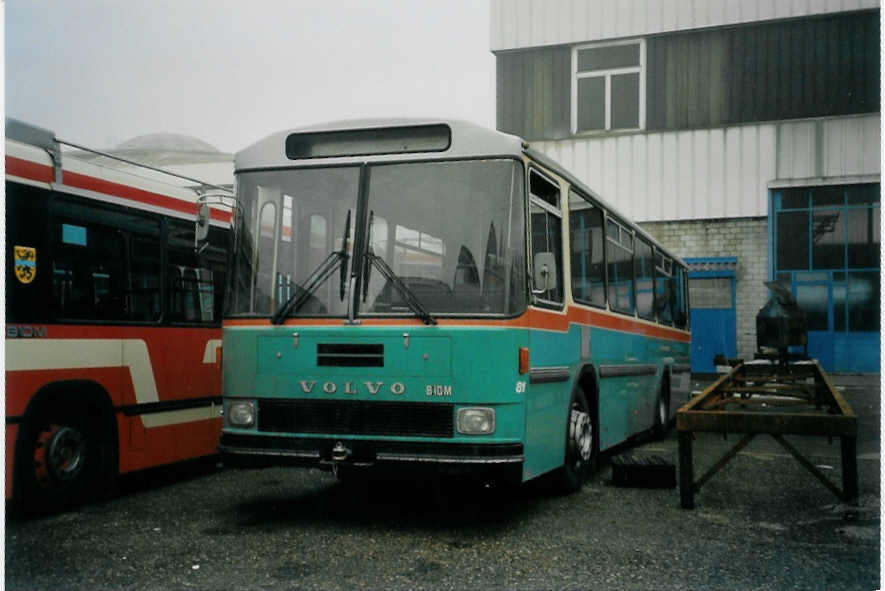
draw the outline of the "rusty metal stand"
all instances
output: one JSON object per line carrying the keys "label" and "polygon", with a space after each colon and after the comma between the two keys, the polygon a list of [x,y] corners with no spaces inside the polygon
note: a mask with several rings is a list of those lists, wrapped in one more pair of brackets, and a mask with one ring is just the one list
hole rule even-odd
{"label": "rusty metal stand", "polygon": [[[856,415],[815,361],[788,366],[756,363],[739,365],[708,388],[699,396],[682,407],[677,414],[680,502],[683,509],[694,509],[694,494],[759,434],[769,434],[830,491],[845,502],[857,501],[858,481],[856,450]],[[841,437],[842,485],[841,490],[782,436],[790,434]],[[744,437],[695,482],[692,447],[695,432],[744,433]],[[789,406],[790,412],[772,411]],[[741,410],[729,410],[736,405]]]}

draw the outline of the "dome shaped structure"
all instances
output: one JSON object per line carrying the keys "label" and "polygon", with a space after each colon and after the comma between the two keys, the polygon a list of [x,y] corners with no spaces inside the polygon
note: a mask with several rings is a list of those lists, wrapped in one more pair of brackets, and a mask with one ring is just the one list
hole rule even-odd
{"label": "dome shaped structure", "polygon": [[[172,173],[184,175],[220,185],[230,185],[233,181],[233,154],[222,152],[210,144],[198,138],[188,135],[172,133],[153,133],[134,137],[100,153],[81,151],[71,152],[72,156],[103,166],[120,169],[133,167],[133,162],[162,169]],[[149,173],[142,169],[140,173],[163,178],[165,182],[170,182],[170,177],[163,177],[161,173]]]}
{"label": "dome shaped structure", "polygon": [[112,152],[135,151],[160,152],[214,153],[219,153],[218,149],[206,142],[195,137],[181,134],[169,133],[156,133],[137,136],[124,142],[113,148]]}

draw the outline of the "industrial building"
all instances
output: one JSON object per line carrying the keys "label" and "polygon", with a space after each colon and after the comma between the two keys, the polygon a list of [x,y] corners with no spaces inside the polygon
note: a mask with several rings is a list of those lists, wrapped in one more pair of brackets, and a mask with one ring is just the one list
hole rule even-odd
{"label": "industrial building", "polygon": [[704,0],[491,0],[491,50],[496,57],[496,128],[519,135],[570,170],[690,264],[693,372],[713,371],[713,355],[752,358],[756,348],[755,315],[769,297],[763,283],[773,279],[787,284],[807,315],[810,353],[828,371],[879,372],[880,340],[880,6],[877,0]]}

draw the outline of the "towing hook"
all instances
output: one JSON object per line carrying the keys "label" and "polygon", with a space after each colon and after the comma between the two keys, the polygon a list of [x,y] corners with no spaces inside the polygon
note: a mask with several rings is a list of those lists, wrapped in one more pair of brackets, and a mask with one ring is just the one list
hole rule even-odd
{"label": "towing hook", "polygon": [[333,461],[338,462],[342,462],[347,460],[351,455],[352,451],[347,447],[340,441],[338,441],[333,448],[331,453],[331,457]]}

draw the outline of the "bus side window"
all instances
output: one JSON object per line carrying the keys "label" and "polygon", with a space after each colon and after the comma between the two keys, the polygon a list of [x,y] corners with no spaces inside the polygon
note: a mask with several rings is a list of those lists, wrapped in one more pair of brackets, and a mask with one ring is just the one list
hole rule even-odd
{"label": "bus side window", "polygon": [[655,252],[655,292],[654,305],[658,315],[658,322],[672,327],[673,321],[672,309],[673,303],[672,275],[673,271],[672,259],[659,252]]}
{"label": "bus side window", "polygon": [[562,303],[563,299],[562,254],[562,241],[560,195],[558,186],[549,181],[532,169],[529,176],[530,190],[530,211],[532,250],[532,261],[540,253],[552,253],[555,261],[556,284],[550,289],[540,294],[535,294],[543,301],[556,304]]}
{"label": "bus side window", "polygon": [[653,288],[654,266],[653,252],[650,244],[638,236],[635,243],[634,264],[634,273],[636,285],[636,306],[639,317],[646,319],[654,320],[653,300],[654,296]]}
{"label": "bus side window", "polygon": [[52,268],[53,295],[56,317],[63,319],[84,319],[110,321],[157,321],[161,314],[159,288],[161,271],[160,256],[160,225],[155,216],[108,205],[98,205],[70,195],[57,194],[51,204]]}
{"label": "bus side window", "polygon": [[[161,312],[160,281],[161,274],[160,247],[159,240],[155,237],[139,236],[131,238],[130,245],[130,279],[127,291],[127,309],[130,319],[134,320],[149,321],[159,320]],[[156,224],[157,238],[159,234],[159,226]]]}
{"label": "bus side window", "polygon": [[460,288],[472,289],[474,288],[478,290],[480,286],[480,282],[478,270],[473,255],[467,247],[462,245],[460,249],[453,281],[453,289],[457,290]]}
{"label": "bus side window", "polygon": [[[328,237],[328,223],[327,218],[319,214],[311,214],[308,220],[308,226],[306,229],[306,234],[308,238],[309,255],[307,272],[317,267],[327,257],[329,252]],[[351,241],[353,241],[353,233],[351,230]],[[343,248],[336,245],[336,250]],[[352,221],[353,226],[356,221]]]}
{"label": "bus side window", "polygon": [[687,292],[687,282],[685,269],[681,268],[674,269],[675,297],[673,308],[674,323],[676,327],[684,329],[688,327]]}
{"label": "bus side window", "polygon": [[224,246],[218,243],[218,230],[210,227],[209,241],[210,246],[198,255],[193,250],[191,243],[192,230],[187,224],[174,220],[169,220],[167,239],[167,308],[166,317],[168,321],[177,322],[214,324],[220,320],[219,302],[223,277],[224,253]]}
{"label": "bus side window", "polygon": [[611,308],[620,312],[632,315],[634,311],[634,296],[632,256],[633,250],[633,237],[630,232],[609,218],[606,228],[607,239],[606,246],[606,258],[608,266],[608,300]]}
{"label": "bus side window", "polygon": [[569,201],[571,252],[571,269],[573,296],[576,301],[604,308],[606,300],[605,287],[604,237],[602,211],[575,192],[571,192]]}
{"label": "bus side window", "polygon": [[53,222],[55,238],[53,257],[53,291],[57,318],[69,319],[120,320],[125,319],[124,298],[126,249],[123,234],[113,228],[72,219],[56,218]]}
{"label": "bus side window", "polygon": [[272,201],[267,201],[262,204],[259,216],[259,225],[258,229],[259,235],[256,280],[254,286],[253,300],[254,304],[253,311],[261,313],[270,314],[274,311],[271,307],[273,303],[274,279],[273,275],[277,221],[277,204]]}

